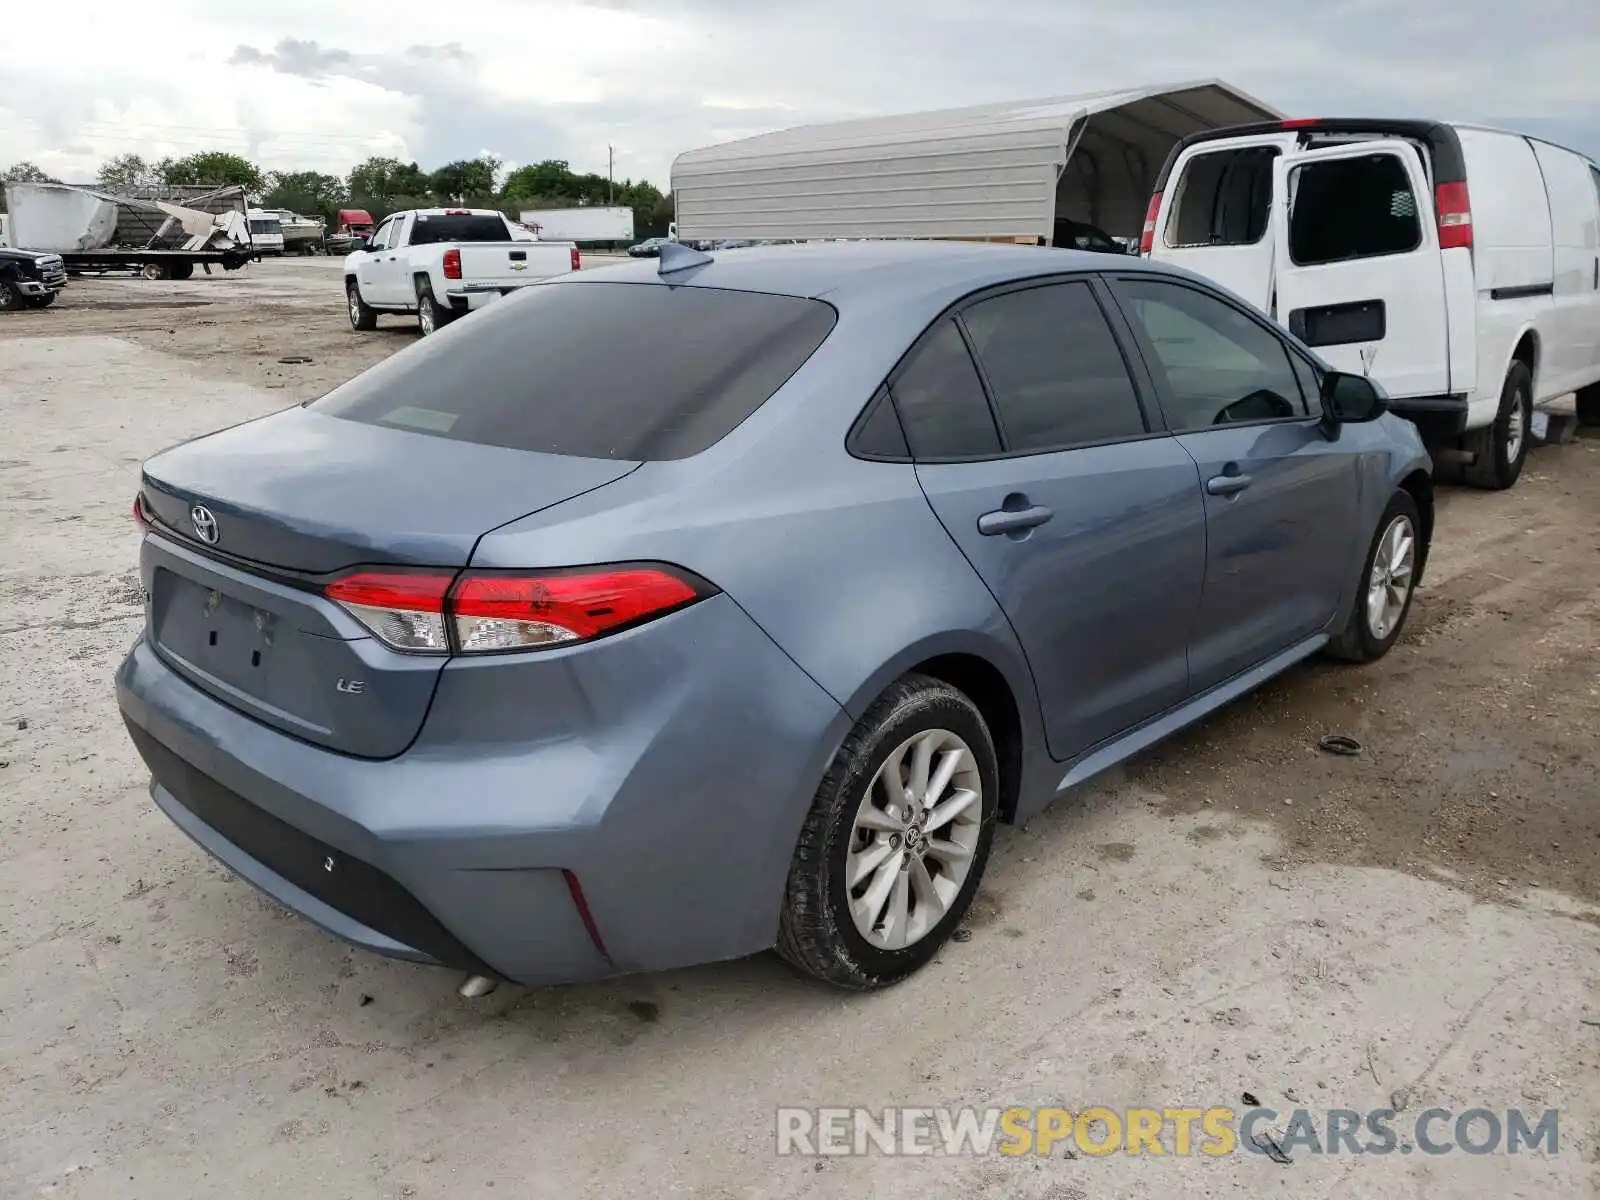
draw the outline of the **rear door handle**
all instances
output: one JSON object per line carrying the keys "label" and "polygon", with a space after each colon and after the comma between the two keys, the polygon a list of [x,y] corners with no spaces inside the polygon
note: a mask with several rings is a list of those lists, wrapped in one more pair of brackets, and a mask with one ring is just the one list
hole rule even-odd
{"label": "rear door handle", "polygon": [[1208,479],[1205,486],[1208,493],[1215,496],[1229,496],[1241,492],[1250,486],[1253,480],[1252,476],[1245,474],[1224,474]]}
{"label": "rear door handle", "polygon": [[978,529],[980,534],[988,536],[1021,532],[1040,526],[1053,517],[1053,511],[1047,507],[1036,505],[1016,510],[1002,509],[983,514],[978,518]]}

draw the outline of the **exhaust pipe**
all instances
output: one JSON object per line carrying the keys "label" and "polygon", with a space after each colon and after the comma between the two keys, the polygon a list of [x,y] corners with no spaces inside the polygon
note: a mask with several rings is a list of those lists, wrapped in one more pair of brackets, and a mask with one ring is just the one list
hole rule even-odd
{"label": "exhaust pipe", "polygon": [[458,993],[462,998],[469,999],[481,998],[490,994],[497,988],[497,981],[481,975],[474,974],[466,977],[458,988]]}

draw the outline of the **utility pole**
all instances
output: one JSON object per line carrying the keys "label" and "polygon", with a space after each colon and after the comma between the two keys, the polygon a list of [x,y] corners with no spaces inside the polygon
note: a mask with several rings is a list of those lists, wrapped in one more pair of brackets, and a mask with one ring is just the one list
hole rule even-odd
{"label": "utility pole", "polygon": [[608,205],[614,204],[614,148],[608,144]]}

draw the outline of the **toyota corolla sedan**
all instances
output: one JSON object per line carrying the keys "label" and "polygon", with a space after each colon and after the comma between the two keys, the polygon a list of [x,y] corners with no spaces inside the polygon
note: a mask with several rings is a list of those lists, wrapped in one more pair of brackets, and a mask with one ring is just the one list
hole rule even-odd
{"label": "toyota corolla sedan", "polygon": [[1021,821],[1074,786],[1318,652],[1357,662],[1380,658],[1398,638],[1427,556],[1433,509],[1428,456],[1369,381],[1338,373],[1232,295],[1179,269],[1068,250],[902,242],[750,248],[720,258],[669,244],[660,258],[538,284],[390,358],[315,401],[185,443],[147,461],[136,503],[148,620],[116,677],[121,713],[153,777],[153,801],[202,848],[281,903],[369,950],[534,985],[669,968],[776,949],[803,972],[848,989],[887,985],[927,963],[962,920],[981,879],[997,821]]}

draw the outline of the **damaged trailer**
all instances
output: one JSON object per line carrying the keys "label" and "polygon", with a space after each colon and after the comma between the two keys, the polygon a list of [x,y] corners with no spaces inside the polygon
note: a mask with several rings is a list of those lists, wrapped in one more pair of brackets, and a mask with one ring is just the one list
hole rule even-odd
{"label": "damaged trailer", "polygon": [[6,198],[11,217],[11,241],[21,248],[59,253],[70,273],[133,271],[153,279],[190,278],[196,266],[235,270],[259,255],[250,237],[245,192],[239,187],[161,185],[112,191],[70,184],[6,184]]}
{"label": "damaged trailer", "polygon": [[1054,244],[1063,228],[1088,226],[1137,245],[1150,192],[1170,150],[1187,135],[1244,122],[1281,119],[1284,114],[1223,82],[1211,80],[798,127],[685,152],[671,168],[677,237],[684,241],[727,239],[949,239]]}

